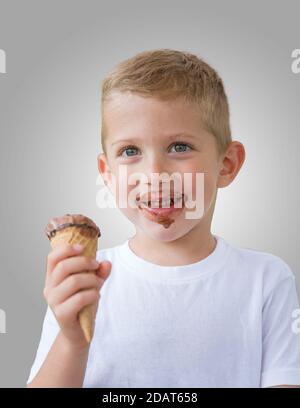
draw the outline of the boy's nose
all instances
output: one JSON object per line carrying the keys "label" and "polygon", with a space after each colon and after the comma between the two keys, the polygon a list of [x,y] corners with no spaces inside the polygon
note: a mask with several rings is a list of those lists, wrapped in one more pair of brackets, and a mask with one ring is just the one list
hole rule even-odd
{"label": "boy's nose", "polygon": [[156,173],[160,174],[161,173],[168,173],[168,170],[166,162],[167,161],[160,157],[152,157],[154,158],[148,160],[144,169],[146,174],[149,178],[150,179],[151,174]]}

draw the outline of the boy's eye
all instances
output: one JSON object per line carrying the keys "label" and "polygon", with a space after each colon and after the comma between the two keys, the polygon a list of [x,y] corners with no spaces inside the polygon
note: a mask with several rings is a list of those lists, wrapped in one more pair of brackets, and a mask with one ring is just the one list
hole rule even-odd
{"label": "boy's eye", "polygon": [[[121,150],[118,155],[119,155],[122,157],[132,157],[136,155],[138,150],[140,150],[135,146],[133,146],[129,145],[131,146],[126,146],[123,148]],[[192,147],[185,143],[179,142],[181,143],[177,142],[173,144],[172,147],[175,147],[175,151],[176,153],[180,153],[188,151],[188,149],[192,150]]]}
{"label": "boy's eye", "polygon": [[184,152],[188,150],[185,148],[191,149],[191,147],[185,143],[176,143],[171,147],[180,147],[176,149],[175,148],[175,152]]}
{"label": "boy's eye", "polygon": [[[135,155],[134,153],[138,150],[135,146],[127,146],[125,147],[121,150],[120,155],[124,157],[131,157]],[[126,154],[124,155],[125,152],[129,152],[129,154]]]}

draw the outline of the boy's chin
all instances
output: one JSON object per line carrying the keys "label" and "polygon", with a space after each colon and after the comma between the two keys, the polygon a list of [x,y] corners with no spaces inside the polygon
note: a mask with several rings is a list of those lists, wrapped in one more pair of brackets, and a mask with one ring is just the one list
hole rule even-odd
{"label": "boy's chin", "polygon": [[189,231],[193,229],[194,223],[189,220],[185,220],[185,222],[176,222],[176,220],[167,228],[160,224],[146,220],[148,222],[137,223],[140,225],[135,224],[143,234],[152,239],[156,241],[167,242],[171,242],[181,238],[186,235]]}
{"label": "boy's chin", "polygon": [[193,219],[187,219],[185,216],[185,211],[183,211],[175,217],[164,218],[162,219],[155,217],[154,218],[146,216],[140,209],[131,211],[133,210],[122,209],[122,212],[128,220],[134,224],[135,228],[139,230],[141,233],[154,240],[165,242],[170,242],[178,239],[184,236],[190,232],[199,222],[199,220]]}

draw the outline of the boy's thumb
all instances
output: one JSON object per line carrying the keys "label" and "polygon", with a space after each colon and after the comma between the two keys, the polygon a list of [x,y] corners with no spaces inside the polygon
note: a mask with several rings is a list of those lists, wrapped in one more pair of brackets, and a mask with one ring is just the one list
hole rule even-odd
{"label": "boy's thumb", "polygon": [[112,266],[110,261],[103,261],[99,264],[99,268],[97,270],[97,275],[102,278],[105,279],[108,277],[111,271],[111,266]]}

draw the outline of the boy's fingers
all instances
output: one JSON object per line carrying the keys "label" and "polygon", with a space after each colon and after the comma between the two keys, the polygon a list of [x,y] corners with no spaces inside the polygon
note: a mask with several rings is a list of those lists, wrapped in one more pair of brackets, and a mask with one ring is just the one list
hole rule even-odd
{"label": "boy's fingers", "polygon": [[48,296],[48,303],[53,305],[57,305],[62,303],[72,296],[76,293],[88,289],[99,289],[101,284],[101,279],[97,277],[94,273],[76,273],[78,274],[73,274],[69,276],[61,282],[58,286],[54,288]]}
{"label": "boy's fingers", "polygon": [[83,247],[81,245],[81,250],[79,250],[79,246],[78,245],[62,244],[55,248],[51,250],[52,251],[48,254],[47,261],[47,269],[51,272],[54,268],[58,262],[59,262],[65,258],[78,254],[82,251]]}
{"label": "boy's fingers", "polygon": [[56,307],[55,313],[58,320],[63,324],[70,324],[71,319],[72,315],[74,318],[80,310],[84,307],[88,305],[92,305],[94,302],[98,302],[100,295],[99,291],[96,289],[89,289],[78,292]]}
{"label": "boy's fingers", "polygon": [[57,264],[57,263],[66,258],[80,254],[82,252],[83,248],[82,246],[76,246],[68,244],[61,244],[55,248],[48,254],[47,259],[47,273],[46,280],[48,280],[49,276],[50,275]]}
{"label": "boy's fingers", "polygon": [[95,259],[87,258],[89,257],[78,255],[80,256],[75,256],[64,259],[56,266],[52,273],[51,277],[51,281],[49,281],[50,287],[54,287],[58,285],[66,279],[69,275],[82,272],[87,272],[92,271],[96,272],[100,264]]}

